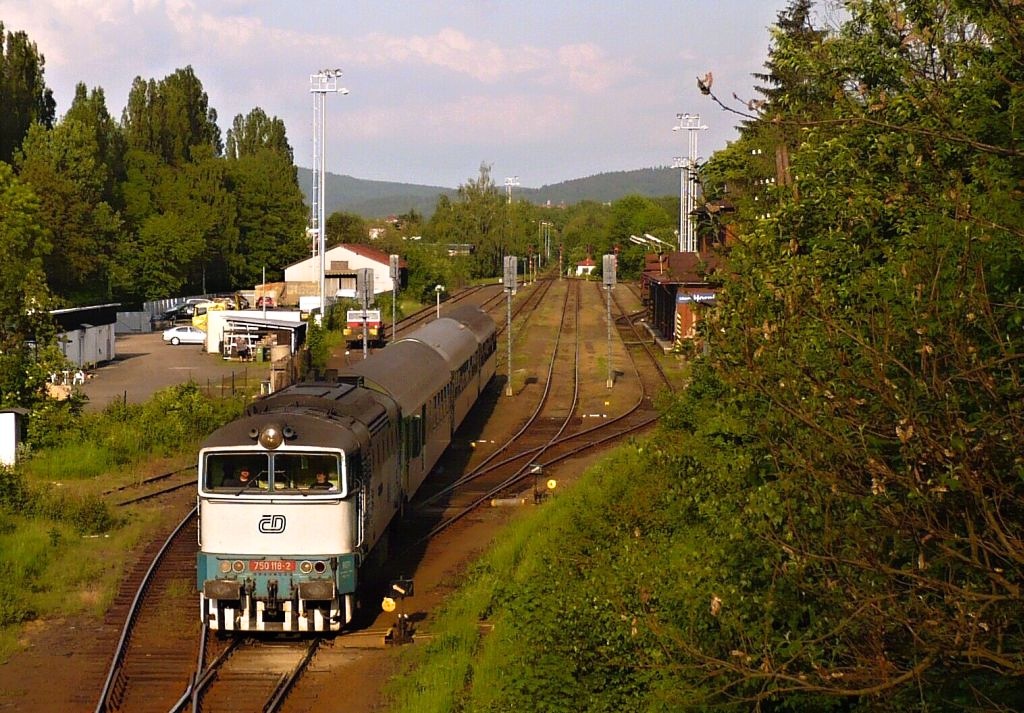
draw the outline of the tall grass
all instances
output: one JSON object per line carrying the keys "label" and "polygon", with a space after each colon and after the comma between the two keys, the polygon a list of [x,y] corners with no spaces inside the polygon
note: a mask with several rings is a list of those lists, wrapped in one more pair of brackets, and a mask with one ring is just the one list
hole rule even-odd
{"label": "tall grass", "polygon": [[193,454],[201,437],[239,414],[247,400],[243,395],[221,400],[204,395],[194,383],[163,389],[141,406],[115,403],[100,414],[73,413],[74,403],[59,408],[49,404],[29,427],[32,439],[16,469],[0,469],[0,661],[15,648],[18,625],[33,618],[87,611],[100,613],[110,600],[134,546],[160,515],[159,510],[136,512],[130,519],[110,506],[100,493],[133,477],[134,467],[156,456],[185,458]]}

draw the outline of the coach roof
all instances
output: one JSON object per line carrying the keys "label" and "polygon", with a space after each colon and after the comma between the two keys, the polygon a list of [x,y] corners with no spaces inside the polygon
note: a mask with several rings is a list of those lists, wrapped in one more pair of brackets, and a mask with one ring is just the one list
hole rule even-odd
{"label": "coach roof", "polygon": [[373,354],[372,358],[355,363],[342,371],[342,375],[362,376],[367,386],[387,393],[395,400],[404,416],[408,416],[416,411],[447,384],[450,378],[450,372],[442,355],[427,345],[415,340],[400,340]]}
{"label": "coach roof", "polygon": [[456,371],[471,358],[477,349],[478,343],[475,335],[461,323],[447,317],[442,317],[417,330],[411,337],[398,340],[396,345],[408,342],[419,342],[433,349],[444,358],[449,372]]}

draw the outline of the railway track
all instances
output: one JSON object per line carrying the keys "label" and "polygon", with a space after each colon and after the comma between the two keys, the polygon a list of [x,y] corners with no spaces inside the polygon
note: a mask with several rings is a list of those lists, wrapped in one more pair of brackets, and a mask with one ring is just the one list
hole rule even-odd
{"label": "railway track", "polygon": [[[572,379],[561,379],[559,385],[553,388],[554,364],[565,359],[556,346],[552,353],[547,382],[539,403],[518,431],[465,474],[418,497],[412,506],[423,517],[437,520],[414,544],[419,544],[446,529],[481,506],[495,500],[540,501],[544,484],[538,481],[538,476],[559,463],[597,447],[612,445],[654,424],[658,417],[652,399],[660,390],[673,388],[647,338],[618,299],[613,301],[618,312],[614,321],[623,343],[635,345],[627,350],[628,359],[640,382],[640,395],[634,404],[619,415],[588,428],[581,427],[582,419],[575,417],[573,411],[578,400],[579,380],[577,370]],[[567,401],[573,406],[553,419],[548,404],[562,404],[555,409],[562,409]],[[523,493],[523,483],[532,481],[532,492]],[[577,323],[579,318],[577,297],[575,317],[569,323]],[[567,384],[571,384],[573,396],[566,399]],[[578,364],[578,349],[570,364]],[[577,329],[574,342],[578,345],[579,333]],[[601,287],[595,283],[596,291],[601,295]]]}
{"label": "railway track", "polygon": [[112,610],[123,617],[123,625],[96,709],[96,713],[167,711],[187,684],[187,676],[193,661],[199,626],[194,592],[196,521],[194,508],[163,541],[156,540],[144,553],[123,584]]}

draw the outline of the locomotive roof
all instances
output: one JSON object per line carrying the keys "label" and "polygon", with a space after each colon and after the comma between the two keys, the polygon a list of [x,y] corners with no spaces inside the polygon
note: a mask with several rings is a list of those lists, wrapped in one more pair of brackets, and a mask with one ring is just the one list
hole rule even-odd
{"label": "locomotive roof", "polygon": [[469,360],[478,347],[478,342],[476,336],[460,322],[448,317],[443,317],[430,323],[419,329],[409,337],[398,340],[395,344],[400,344],[407,341],[425,344],[441,355],[447,363],[447,370],[452,373]]}
{"label": "locomotive roof", "polygon": [[421,342],[413,340],[400,340],[373,354],[372,358],[354,364],[346,368],[342,373],[360,376],[368,383],[390,395],[396,402],[404,415],[412,412],[427,401],[431,396],[445,386],[451,375],[444,358],[435,350]]}
{"label": "locomotive roof", "polygon": [[280,427],[291,426],[296,434],[293,445],[313,445],[319,443],[333,443],[349,450],[356,447],[358,442],[355,436],[350,433],[353,422],[361,422],[370,433],[391,418],[395,418],[394,407],[385,397],[354,385],[331,382],[301,382],[248,405],[244,416],[215,431],[204,443],[204,447],[250,444],[254,440],[249,430],[256,424],[277,423]]}

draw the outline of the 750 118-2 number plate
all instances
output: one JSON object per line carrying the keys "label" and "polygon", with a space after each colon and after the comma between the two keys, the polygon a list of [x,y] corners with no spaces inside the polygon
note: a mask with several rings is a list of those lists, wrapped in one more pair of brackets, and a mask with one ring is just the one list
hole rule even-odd
{"label": "750 118-2 number plate", "polygon": [[290,560],[250,560],[249,566],[250,571],[259,572],[290,572],[295,571],[296,565],[294,561]]}

